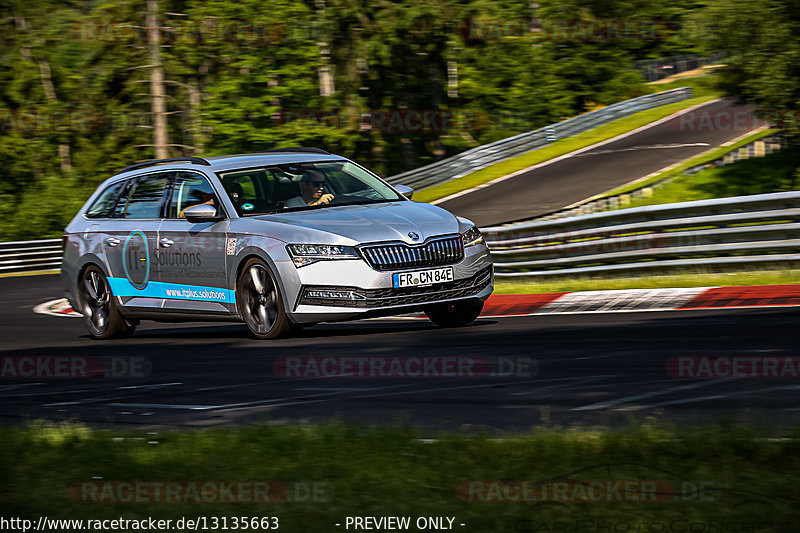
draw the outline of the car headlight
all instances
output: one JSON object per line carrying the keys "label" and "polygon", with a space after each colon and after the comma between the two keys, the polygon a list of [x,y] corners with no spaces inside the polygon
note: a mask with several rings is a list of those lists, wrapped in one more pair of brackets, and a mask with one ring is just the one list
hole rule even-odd
{"label": "car headlight", "polygon": [[471,246],[484,243],[484,239],[482,234],[476,226],[472,226],[472,227],[462,234],[462,240],[465,248]]}
{"label": "car headlight", "polygon": [[297,268],[304,266],[323,260],[357,259],[361,258],[355,248],[347,246],[319,244],[291,244],[287,246],[288,252]]}

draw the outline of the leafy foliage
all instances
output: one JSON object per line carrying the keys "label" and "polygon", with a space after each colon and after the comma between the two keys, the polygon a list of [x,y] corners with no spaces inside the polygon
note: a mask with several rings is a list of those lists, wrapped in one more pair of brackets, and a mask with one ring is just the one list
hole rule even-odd
{"label": "leafy foliage", "polygon": [[727,51],[727,67],[722,72],[723,83],[728,92],[749,102],[756,103],[768,110],[796,111],[800,105],[800,42],[797,38],[800,28],[800,6],[794,0],[768,0],[764,1],[746,0],[716,0],[692,17],[697,38],[706,44],[706,48]]}
{"label": "leafy foliage", "polygon": [[[693,51],[696,47],[680,33],[663,34],[654,39],[587,39],[580,32],[567,39],[548,39],[532,30],[556,20],[574,22],[648,20],[679,22],[696,7],[690,2],[619,0],[587,3],[574,0],[543,0],[540,7],[523,0],[319,0],[300,2],[273,0],[158,0],[160,57],[165,79],[168,150],[172,156],[250,152],[291,145],[318,146],[358,159],[385,176],[425,164],[470,147],[541,126],[645,91],[641,77],[630,69],[633,60]],[[0,241],[56,236],[99,182],[123,166],[154,157],[150,75],[154,63],[148,49],[147,0],[77,2],[73,0],[11,0],[0,7],[0,199]]]}

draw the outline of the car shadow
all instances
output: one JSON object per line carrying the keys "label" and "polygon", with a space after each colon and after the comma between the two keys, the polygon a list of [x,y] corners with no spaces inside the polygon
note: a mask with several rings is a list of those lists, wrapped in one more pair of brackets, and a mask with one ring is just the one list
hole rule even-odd
{"label": "car shadow", "polygon": [[[489,326],[498,323],[496,319],[479,319],[470,325],[454,328],[440,328],[426,319],[393,319],[367,320],[344,323],[325,323],[302,329],[278,340],[283,342],[304,339],[317,339],[329,337],[340,337],[364,335],[375,335],[432,330],[455,331]],[[228,324],[224,325],[199,323],[197,324],[185,323],[175,327],[163,328],[163,323],[159,329],[148,329],[148,323],[144,322],[131,339],[191,339],[228,340],[233,339],[252,340],[256,342],[276,342],[274,341],[259,341],[248,337],[246,326],[238,324]],[[92,338],[87,334],[80,337],[86,339]]]}

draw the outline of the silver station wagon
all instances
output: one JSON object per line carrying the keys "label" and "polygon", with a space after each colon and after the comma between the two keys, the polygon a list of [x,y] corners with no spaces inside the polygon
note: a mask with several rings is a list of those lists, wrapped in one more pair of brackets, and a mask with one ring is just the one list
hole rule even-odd
{"label": "silver station wagon", "polygon": [[253,154],[203,158],[191,157],[150,161],[128,167],[104,182],[65,229],[62,274],[69,303],[82,313],[90,333],[95,339],[129,336],[142,319],[161,321],[220,320],[244,321],[252,337],[270,339],[318,322],[422,312],[442,327],[465,325],[475,320],[493,289],[493,267],[484,239],[474,223],[431,205],[410,201],[413,191],[405,186],[392,187],[373,173],[347,159],[316,148],[290,148]]}

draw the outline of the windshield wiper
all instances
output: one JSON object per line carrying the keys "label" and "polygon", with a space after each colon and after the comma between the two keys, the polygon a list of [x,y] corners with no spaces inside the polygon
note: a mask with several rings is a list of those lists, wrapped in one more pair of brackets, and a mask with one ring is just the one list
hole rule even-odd
{"label": "windshield wiper", "polygon": [[360,205],[378,203],[389,203],[399,201],[399,199],[368,199],[364,200],[356,201],[344,203],[330,204],[326,204],[327,206],[332,207],[344,206],[353,205]]}
{"label": "windshield wiper", "polygon": [[355,205],[359,205],[379,203],[389,203],[399,201],[401,199],[364,199],[366,200],[354,201],[345,203],[325,204],[313,206],[301,206],[263,212],[249,213],[244,213],[240,216],[255,216],[306,211],[317,209],[336,207]]}

